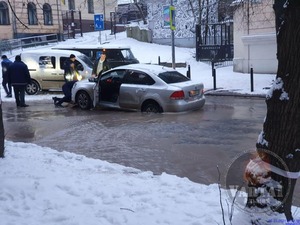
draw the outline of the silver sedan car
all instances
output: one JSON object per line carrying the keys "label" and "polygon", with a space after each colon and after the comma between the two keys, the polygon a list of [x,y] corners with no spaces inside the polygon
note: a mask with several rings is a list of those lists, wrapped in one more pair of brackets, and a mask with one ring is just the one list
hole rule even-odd
{"label": "silver sedan car", "polygon": [[165,112],[181,112],[199,109],[205,104],[204,88],[202,83],[196,82],[191,80],[174,69],[158,65],[140,64],[131,64],[117,67],[103,73],[100,77],[87,80],[83,80],[75,83],[72,90],[72,101],[76,103],[81,109],[89,109],[96,106],[109,107],[146,112],[160,113]]}

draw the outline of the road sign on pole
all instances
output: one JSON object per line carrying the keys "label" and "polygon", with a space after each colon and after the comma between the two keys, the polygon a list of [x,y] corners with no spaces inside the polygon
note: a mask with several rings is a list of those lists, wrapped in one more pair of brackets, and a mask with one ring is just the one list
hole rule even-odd
{"label": "road sign on pole", "polygon": [[102,14],[95,14],[94,17],[94,29],[95,31],[99,31],[104,30],[104,15]]}
{"label": "road sign on pole", "polygon": [[98,39],[100,43],[101,44],[102,44],[101,41],[101,31],[104,30],[104,15],[102,14],[95,14],[94,17],[94,29],[95,31],[99,31],[99,35]]}

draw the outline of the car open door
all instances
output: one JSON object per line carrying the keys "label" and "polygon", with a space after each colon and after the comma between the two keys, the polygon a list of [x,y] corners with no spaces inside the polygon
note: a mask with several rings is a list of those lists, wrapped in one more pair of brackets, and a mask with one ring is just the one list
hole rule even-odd
{"label": "car open door", "polygon": [[120,87],[123,81],[124,73],[125,75],[126,71],[127,70],[121,69],[117,70],[112,70],[108,72],[107,72],[100,77],[99,84],[100,88],[99,99],[102,102],[106,102],[117,103],[119,96]]}

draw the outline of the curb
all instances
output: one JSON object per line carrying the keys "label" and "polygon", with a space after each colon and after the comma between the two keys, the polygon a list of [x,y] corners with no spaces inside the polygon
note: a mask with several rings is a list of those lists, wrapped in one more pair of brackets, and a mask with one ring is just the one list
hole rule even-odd
{"label": "curb", "polygon": [[265,99],[266,98],[266,94],[254,94],[242,93],[238,93],[233,91],[227,90],[218,90],[211,89],[204,91],[205,96],[206,95],[213,96],[223,96],[240,97],[250,98],[253,97],[257,98],[261,98]]}

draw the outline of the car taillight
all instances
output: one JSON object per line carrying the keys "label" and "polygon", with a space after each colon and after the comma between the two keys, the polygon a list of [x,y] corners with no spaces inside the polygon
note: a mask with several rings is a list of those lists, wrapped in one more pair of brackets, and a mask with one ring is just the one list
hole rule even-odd
{"label": "car taillight", "polygon": [[170,95],[170,99],[175,100],[185,99],[184,98],[184,93],[181,89],[181,91],[177,91],[173,92],[171,96]]}

